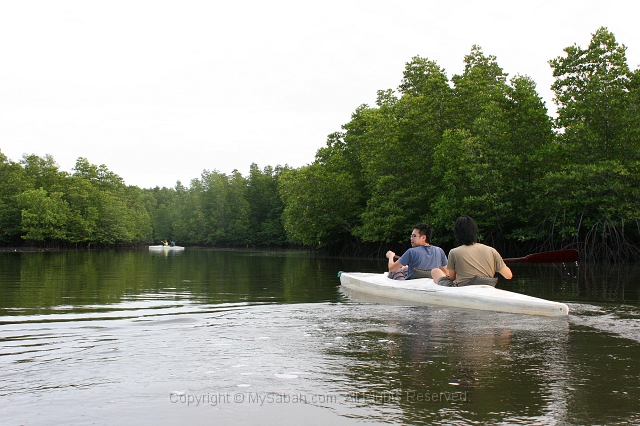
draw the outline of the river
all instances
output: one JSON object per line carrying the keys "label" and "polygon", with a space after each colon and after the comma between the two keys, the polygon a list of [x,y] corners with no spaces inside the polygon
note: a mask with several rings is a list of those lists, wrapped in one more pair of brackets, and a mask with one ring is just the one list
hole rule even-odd
{"label": "river", "polygon": [[224,250],[189,248],[180,253],[155,254],[145,250],[0,253],[0,424],[5,425],[170,425],[174,424],[297,425],[384,423],[389,424],[639,424],[640,420],[640,269],[638,264],[512,264],[513,281],[500,280],[498,287],[569,304],[569,317],[553,318],[429,306],[413,306],[389,300],[374,300],[341,291],[337,271],[383,272],[387,260],[319,258],[299,250]]}

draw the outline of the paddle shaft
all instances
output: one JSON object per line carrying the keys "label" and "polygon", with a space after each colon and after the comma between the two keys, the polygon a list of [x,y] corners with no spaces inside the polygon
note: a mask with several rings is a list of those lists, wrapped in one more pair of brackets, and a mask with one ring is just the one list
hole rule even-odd
{"label": "paddle shaft", "polygon": [[571,249],[567,250],[561,250],[531,254],[520,258],[512,258],[502,259],[506,262],[521,262],[544,263],[560,263],[575,262],[579,260],[579,254],[577,250]]}
{"label": "paddle shaft", "polygon": [[[510,258],[502,259],[506,262],[520,262],[543,263],[565,263],[578,261],[579,257],[578,251],[573,249],[566,250],[562,250],[545,252],[530,254],[524,257],[516,258]],[[396,255],[393,259],[397,259],[400,257]]]}

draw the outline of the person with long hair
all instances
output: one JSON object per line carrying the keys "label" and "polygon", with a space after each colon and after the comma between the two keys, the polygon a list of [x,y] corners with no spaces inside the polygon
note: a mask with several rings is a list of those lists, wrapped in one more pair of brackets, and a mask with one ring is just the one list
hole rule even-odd
{"label": "person with long hair", "polygon": [[454,224],[454,237],[461,245],[449,251],[446,274],[441,268],[432,269],[432,278],[438,285],[456,287],[478,284],[486,284],[495,286],[498,278],[494,278],[496,272],[508,280],[513,277],[512,271],[504,262],[498,251],[489,246],[477,242],[478,227],[475,221],[470,216],[460,216]]}

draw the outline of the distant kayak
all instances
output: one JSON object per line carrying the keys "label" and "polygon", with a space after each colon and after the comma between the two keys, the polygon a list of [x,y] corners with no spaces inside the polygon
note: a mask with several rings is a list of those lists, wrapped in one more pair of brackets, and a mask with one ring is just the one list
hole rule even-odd
{"label": "distant kayak", "polygon": [[155,245],[151,245],[153,246],[149,246],[149,250],[158,251],[183,251],[185,247],[179,246],[173,246]]}
{"label": "distant kayak", "polygon": [[565,304],[511,292],[486,285],[473,285],[461,287],[446,287],[438,285],[431,279],[426,278],[403,281],[388,279],[386,274],[366,273],[349,273],[341,272],[340,277],[341,285],[348,289],[372,295],[410,302],[414,302],[462,308],[547,316],[566,316],[569,312],[569,307]]}

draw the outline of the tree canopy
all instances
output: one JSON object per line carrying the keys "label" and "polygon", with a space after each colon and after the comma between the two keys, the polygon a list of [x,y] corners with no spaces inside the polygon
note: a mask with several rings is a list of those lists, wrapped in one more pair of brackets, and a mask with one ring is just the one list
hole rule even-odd
{"label": "tree canopy", "polygon": [[[638,223],[639,133],[638,70],[630,71],[623,47],[606,27],[595,31],[588,47],[571,46],[550,62],[556,82],[552,85],[559,114],[551,119],[532,79],[522,74],[510,79],[494,58],[475,45],[464,59],[464,71],[448,80],[444,71],[432,60],[415,56],[407,65],[398,90],[380,90],[375,108],[365,105],[358,108],[340,132],[329,136],[326,147],[319,149],[315,161],[297,175],[300,182],[312,169],[316,182],[308,186],[288,182],[287,200],[333,199],[338,176],[350,176],[341,182],[358,191],[343,200],[349,213],[349,232],[363,242],[400,243],[412,225],[420,220],[434,225],[436,244],[453,245],[452,226],[458,215],[471,215],[479,223],[484,241],[513,253],[574,246],[592,258],[637,258],[640,227]],[[327,221],[325,216],[342,211],[333,202],[314,209],[289,209],[289,201],[285,201],[284,217],[288,231],[315,226],[312,237],[299,241],[319,247],[335,243],[337,221]]]}
{"label": "tree canopy", "polygon": [[451,77],[433,60],[415,55],[406,65],[398,89],[378,90],[375,105],[360,105],[339,131],[331,133],[311,163],[299,168],[252,165],[246,178],[236,170],[229,174],[206,170],[186,186],[179,182],[172,188],[141,189],[127,184],[104,165],[93,165],[85,158],[79,158],[72,173],[62,172],[51,156],[26,155],[16,164],[0,152],[0,243],[80,244],[85,245],[136,244],[171,239],[187,244],[226,246],[259,246],[297,244],[315,248],[342,247],[353,244],[365,247],[406,244],[406,234],[417,221],[433,225],[435,244],[453,246],[452,226],[458,215],[471,215],[479,223],[482,240],[514,255],[533,250],[576,247],[591,258],[638,258],[640,245],[640,70],[631,70],[626,60],[626,49],[607,28],[598,28],[587,47],[575,45],[565,48],[563,54],[549,61],[555,80],[552,86],[558,113],[551,118],[533,80],[525,75],[508,76],[495,58],[474,45],[463,59],[464,71]]}

